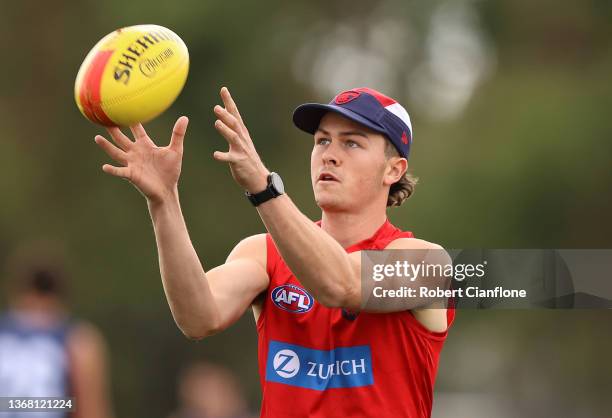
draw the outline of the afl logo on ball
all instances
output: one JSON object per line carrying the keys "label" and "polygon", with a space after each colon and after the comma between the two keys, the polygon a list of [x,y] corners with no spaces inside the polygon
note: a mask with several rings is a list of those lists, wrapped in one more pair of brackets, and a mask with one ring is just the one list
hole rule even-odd
{"label": "afl logo on ball", "polygon": [[290,284],[275,287],[271,293],[271,298],[274,304],[279,308],[286,311],[294,313],[306,313],[312,309],[314,302],[314,298],[304,289],[298,286]]}
{"label": "afl logo on ball", "polygon": [[361,93],[357,91],[351,90],[347,91],[345,91],[337,95],[335,99],[335,103],[340,105],[345,104],[359,97]]}

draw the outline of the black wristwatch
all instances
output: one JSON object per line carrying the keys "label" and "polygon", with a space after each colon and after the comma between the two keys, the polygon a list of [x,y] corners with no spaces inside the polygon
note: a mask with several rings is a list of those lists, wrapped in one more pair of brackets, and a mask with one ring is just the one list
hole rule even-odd
{"label": "black wristwatch", "polygon": [[266,189],[258,193],[252,194],[247,191],[246,190],[245,194],[252,204],[256,207],[265,202],[273,198],[275,198],[285,193],[284,189],[284,185],[280,175],[272,171],[267,178],[267,185]]}

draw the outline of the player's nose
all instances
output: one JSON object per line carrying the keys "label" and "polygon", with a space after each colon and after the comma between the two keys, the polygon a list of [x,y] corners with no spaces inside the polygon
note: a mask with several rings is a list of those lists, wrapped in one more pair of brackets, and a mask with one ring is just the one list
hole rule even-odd
{"label": "player's nose", "polygon": [[336,147],[333,143],[327,146],[323,152],[321,156],[322,160],[325,165],[331,165],[336,166],[340,165],[341,161],[339,157],[339,152]]}

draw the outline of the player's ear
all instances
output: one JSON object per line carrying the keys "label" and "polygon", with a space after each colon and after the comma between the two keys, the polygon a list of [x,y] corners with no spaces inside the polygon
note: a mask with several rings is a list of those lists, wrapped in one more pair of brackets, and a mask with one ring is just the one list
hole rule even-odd
{"label": "player's ear", "polygon": [[397,156],[393,156],[388,158],[383,179],[384,184],[389,186],[399,181],[403,177],[406,172],[408,168],[408,164],[407,159],[402,157]]}

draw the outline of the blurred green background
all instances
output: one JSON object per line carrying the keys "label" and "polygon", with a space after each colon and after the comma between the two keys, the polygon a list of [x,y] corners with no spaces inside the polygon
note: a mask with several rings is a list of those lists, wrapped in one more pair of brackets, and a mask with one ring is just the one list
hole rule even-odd
{"label": "blurred green background", "polygon": [[[400,227],[449,248],[612,248],[612,121],[612,3],[605,1],[347,1],[239,2],[205,1],[150,2],[109,0],[102,2],[67,0],[59,2],[4,2],[0,16],[3,64],[0,70],[0,168],[0,260],[5,260],[15,246],[30,239],[49,236],[62,244],[69,256],[75,314],[93,321],[106,335],[110,349],[114,404],[118,417],[163,417],[174,408],[177,370],[192,360],[202,358],[225,364],[239,375],[254,411],[260,401],[255,328],[250,312],[227,332],[198,343],[188,341],[174,324],[161,287],[153,233],[144,200],[129,184],[103,174],[100,166],[108,160],[92,140],[102,130],[82,118],[73,99],[73,82],[80,64],[89,49],[104,35],[119,27],[148,22],[166,26],[178,33],[190,48],[191,66],[187,84],[174,106],[147,126],[149,135],[165,145],[175,118],[184,113],[190,117],[180,189],[183,208],[194,244],[206,269],[223,263],[230,249],[244,236],[265,231],[261,222],[224,165],[212,160],[213,150],[225,150],[226,144],[213,128],[213,112],[221,85],[230,87],[265,164],[283,175],[289,195],[310,218],[319,219],[308,176],[311,139],[291,125],[292,109],[306,101],[328,101],[339,90],[367,85],[397,98],[411,113],[415,139],[409,166],[420,179],[415,195],[401,208],[389,211],[391,220]],[[433,416],[561,416],[600,417],[610,414],[612,332],[610,311],[461,311],[451,331],[441,358]]]}

